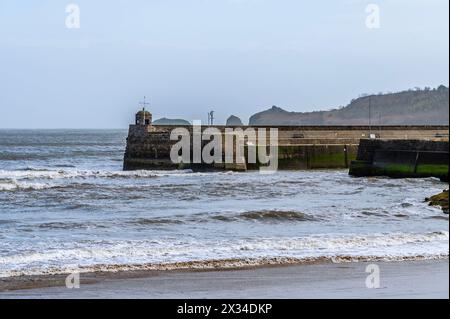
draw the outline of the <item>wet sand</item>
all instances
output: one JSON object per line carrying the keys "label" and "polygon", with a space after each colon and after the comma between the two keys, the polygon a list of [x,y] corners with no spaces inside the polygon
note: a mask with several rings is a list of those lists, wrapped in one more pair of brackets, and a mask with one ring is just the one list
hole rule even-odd
{"label": "wet sand", "polygon": [[366,266],[370,264],[365,262],[354,263],[294,265],[234,270],[194,271],[159,271],[80,274],[80,288],[69,289],[65,287],[65,276],[39,277],[35,276],[0,280],[0,298],[449,298],[449,260],[436,261],[380,262],[373,263],[380,267],[380,288],[367,289],[366,284]]}

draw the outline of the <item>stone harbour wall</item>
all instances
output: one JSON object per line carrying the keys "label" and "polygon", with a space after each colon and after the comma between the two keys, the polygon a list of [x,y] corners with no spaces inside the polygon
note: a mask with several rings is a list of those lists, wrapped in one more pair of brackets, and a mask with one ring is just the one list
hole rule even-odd
{"label": "stone harbour wall", "polygon": [[[361,138],[372,136],[401,140],[411,137],[421,140],[447,140],[448,145],[448,126],[393,126],[379,127],[357,126],[267,126],[241,126],[237,127],[229,126],[228,128],[240,128],[244,130],[248,128],[266,128],[267,132],[272,128],[278,128],[278,169],[294,170],[299,169],[307,169],[348,168],[357,157],[371,155],[362,155],[358,148]],[[192,138],[192,126],[172,126],[130,125],[124,159],[124,170],[147,169],[155,170],[174,169],[183,169],[188,168],[196,170],[224,169],[229,170],[248,170],[259,169],[261,163],[248,163],[248,147],[244,150],[245,163],[240,165],[218,164],[192,164],[184,163],[180,164],[174,163],[170,160],[170,150],[177,141],[170,141],[170,132],[177,127],[182,127],[188,130]],[[224,133],[227,126],[212,126]],[[211,126],[202,126],[203,130]],[[202,146],[210,142],[203,141]]]}
{"label": "stone harbour wall", "polygon": [[404,177],[436,177],[448,182],[449,141],[411,140],[378,140],[362,139],[359,145],[358,152],[356,160],[351,162],[349,174],[356,176],[385,176],[401,178]]}

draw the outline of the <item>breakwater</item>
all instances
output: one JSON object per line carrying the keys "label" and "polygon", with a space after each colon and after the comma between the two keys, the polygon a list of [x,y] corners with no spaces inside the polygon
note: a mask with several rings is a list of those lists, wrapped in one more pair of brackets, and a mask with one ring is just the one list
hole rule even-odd
{"label": "breakwater", "polygon": [[[236,127],[215,125],[201,127],[202,132],[209,128],[218,129],[225,137],[227,128],[244,130],[265,128],[268,132],[272,127],[278,130],[278,169],[294,170],[299,169],[349,168],[351,162],[357,159],[359,143],[361,139],[371,137],[400,140],[408,139],[429,140],[438,141],[448,139],[448,126],[382,126],[378,127],[358,126],[242,126]],[[192,126],[165,126],[141,125],[137,124],[130,125],[124,160],[124,170],[147,169],[153,169],[158,170],[188,168],[196,170],[222,169],[231,170],[250,170],[257,169],[262,165],[258,161],[254,163],[249,161],[248,150],[249,146],[246,139],[244,145],[243,160],[239,163],[228,164],[218,163],[174,163],[170,158],[171,149],[178,141],[170,139],[171,131],[176,128],[183,128],[189,133],[192,142]],[[210,141],[203,140],[202,147]]]}
{"label": "breakwater", "polygon": [[378,140],[362,139],[359,145],[357,159],[351,163],[349,174],[355,176],[378,176],[401,177],[437,177],[444,181],[448,181],[448,173],[449,145],[448,141],[416,140]]}

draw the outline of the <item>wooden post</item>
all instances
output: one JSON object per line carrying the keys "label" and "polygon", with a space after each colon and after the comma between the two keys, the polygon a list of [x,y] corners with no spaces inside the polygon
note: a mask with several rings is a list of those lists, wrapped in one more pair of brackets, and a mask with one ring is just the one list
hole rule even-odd
{"label": "wooden post", "polygon": [[344,149],[345,163],[345,168],[348,168],[349,167],[348,162],[348,152],[347,145],[344,145]]}

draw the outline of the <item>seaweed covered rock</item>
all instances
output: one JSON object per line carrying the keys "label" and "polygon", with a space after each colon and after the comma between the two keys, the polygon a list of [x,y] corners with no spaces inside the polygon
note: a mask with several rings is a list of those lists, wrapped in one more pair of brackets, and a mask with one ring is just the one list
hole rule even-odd
{"label": "seaweed covered rock", "polygon": [[431,206],[440,206],[445,214],[449,214],[449,190],[445,190],[441,193],[430,197],[431,198],[426,198],[426,201],[430,203],[428,204]]}

